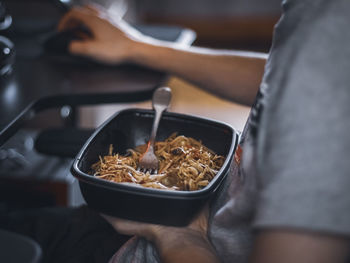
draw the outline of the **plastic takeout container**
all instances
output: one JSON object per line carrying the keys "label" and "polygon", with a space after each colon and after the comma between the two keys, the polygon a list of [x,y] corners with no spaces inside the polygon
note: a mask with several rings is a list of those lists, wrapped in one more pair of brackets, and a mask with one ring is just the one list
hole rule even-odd
{"label": "plastic takeout container", "polygon": [[160,122],[156,140],[159,141],[164,140],[174,132],[200,141],[207,147],[217,153],[226,157],[224,164],[212,181],[205,188],[194,191],[184,191],[162,190],[112,182],[91,175],[91,165],[98,161],[99,156],[108,155],[109,146],[111,143],[118,154],[125,154],[127,149],[146,143],[149,137],[155,112],[150,110],[134,109],[127,109],[117,113],[97,129],[84,145],[74,162],[71,169],[73,175],[78,178],[81,191],[88,205],[99,212],[114,216],[132,220],[166,225],[181,226],[187,225],[208,200],[216,195],[228,173],[238,139],[238,133],[230,126],[224,123],[189,115],[165,112]]}

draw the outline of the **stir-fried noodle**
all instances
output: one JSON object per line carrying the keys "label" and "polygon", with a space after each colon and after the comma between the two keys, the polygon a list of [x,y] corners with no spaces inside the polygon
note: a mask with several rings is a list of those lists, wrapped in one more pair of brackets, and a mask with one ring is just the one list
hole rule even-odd
{"label": "stir-fried noodle", "polygon": [[98,162],[92,165],[95,176],[118,183],[134,183],[146,187],[150,187],[160,189],[183,190],[187,190],[191,191],[200,189],[206,186],[211,181],[222,166],[225,158],[223,156],[217,155],[206,147],[200,142],[192,138],[173,134],[164,141],[155,143],[155,153],[159,161],[159,170],[157,174],[144,173],[137,170],[139,159],[146,150],[147,145],[143,145],[139,146],[134,149],[129,149],[126,157],[118,154],[113,154],[113,148],[111,144],[108,155],[99,158]]}

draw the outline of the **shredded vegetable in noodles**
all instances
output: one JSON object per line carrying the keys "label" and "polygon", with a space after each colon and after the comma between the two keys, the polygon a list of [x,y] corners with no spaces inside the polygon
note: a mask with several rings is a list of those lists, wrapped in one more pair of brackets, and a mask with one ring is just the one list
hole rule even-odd
{"label": "shredded vegetable in noodles", "polygon": [[133,183],[144,187],[148,187],[160,189],[192,191],[201,189],[207,185],[215,176],[222,166],[225,160],[224,156],[217,155],[206,147],[200,142],[192,138],[183,136],[172,135],[164,141],[155,142],[155,153],[159,161],[159,169],[157,174],[144,173],[137,170],[138,165],[138,161],[147,148],[147,144],[138,146],[134,149],[129,149],[127,155],[123,156],[118,154],[113,154],[113,148],[111,144],[108,155],[99,158],[98,162],[92,165],[92,169],[97,177],[119,183]]}

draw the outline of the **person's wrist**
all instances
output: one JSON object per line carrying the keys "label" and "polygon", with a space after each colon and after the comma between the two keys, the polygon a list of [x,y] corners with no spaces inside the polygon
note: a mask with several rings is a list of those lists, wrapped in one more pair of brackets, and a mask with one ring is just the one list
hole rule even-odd
{"label": "person's wrist", "polygon": [[148,56],[154,54],[148,52],[153,52],[155,51],[150,50],[149,44],[146,43],[142,41],[136,40],[131,40],[128,46],[128,49],[126,53],[126,60],[130,62],[138,64],[142,64],[147,58]]}
{"label": "person's wrist", "polygon": [[191,262],[195,263],[199,262],[204,263],[209,262],[213,263],[216,262],[220,262],[216,254],[215,250],[207,238],[203,238],[201,235],[196,237],[188,237],[178,238],[175,240],[164,239],[155,243],[158,249],[159,255],[163,262],[179,262],[185,260],[185,261],[191,258]]}
{"label": "person's wrist", "polygon": [[[194,262],[217,262],[217,256],[214,248],[208,238],[206,234],[200,232],[196,230],[183,229],[179,228],[173,231],[162,231],[162,229],[153,229],[149,234],[149,240],[154,243],[158,250],[160,256],[164,262],[176,262],[175,257],[179,260],[186,258],[189,255],[193,255]],[[201,261],[203,260],[202,256],[205,255],[206,261]]]}

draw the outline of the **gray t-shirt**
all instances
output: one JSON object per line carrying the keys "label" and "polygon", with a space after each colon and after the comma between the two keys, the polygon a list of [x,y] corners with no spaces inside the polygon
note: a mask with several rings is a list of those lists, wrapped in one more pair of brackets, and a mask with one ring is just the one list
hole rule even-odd
{"label": "gray t-shirt", "polygon": [[283,14],[275,29],[273,43],[258,96],[242,136],[241,145],[243,151],[241,164],[235,164],[229,189],[216,204],[211,222],[210,237],[223,262],[246,262],[250,251],[251,237],[249,229],[282,227],[293,228],[345,235],[350,234],[350,195],[348,191],[350,184],[350,163],[347,158],[350,154],[350,103],[350,30],[350,0],[288,0],[283,2]]}
{"label": "gray t-shirt", "polygon": [[[231,166],[231,172],[225,183],[225,187],[212,205],[208,234],[218,254],[223,262],[247,262],[252,243],[252,229],[259,228],[287,227],[328,233],[350,235],[350,195],[348,191],[350,184],[350,163],[347,158],[350,154],[350,82],[350,0],[285,0],[283,4],[283,14],[275,29],[273,43],[260,90],[241,138],[240,147]],[[133,238],[115,255],[111,262],[158,262],[157,254],[152,244],[142,239]]]}
{"label": "gray t-shirt", "polygon": [[258,130],[255,150],[258,176],[258,201],[254,223],[255,227],[289,227],[346,235],[350,235],[350,133],[350,0],[295,0],[283,2],[284,14],[275,31],[275,39],[261,89],[266,89],[265,104]]}

